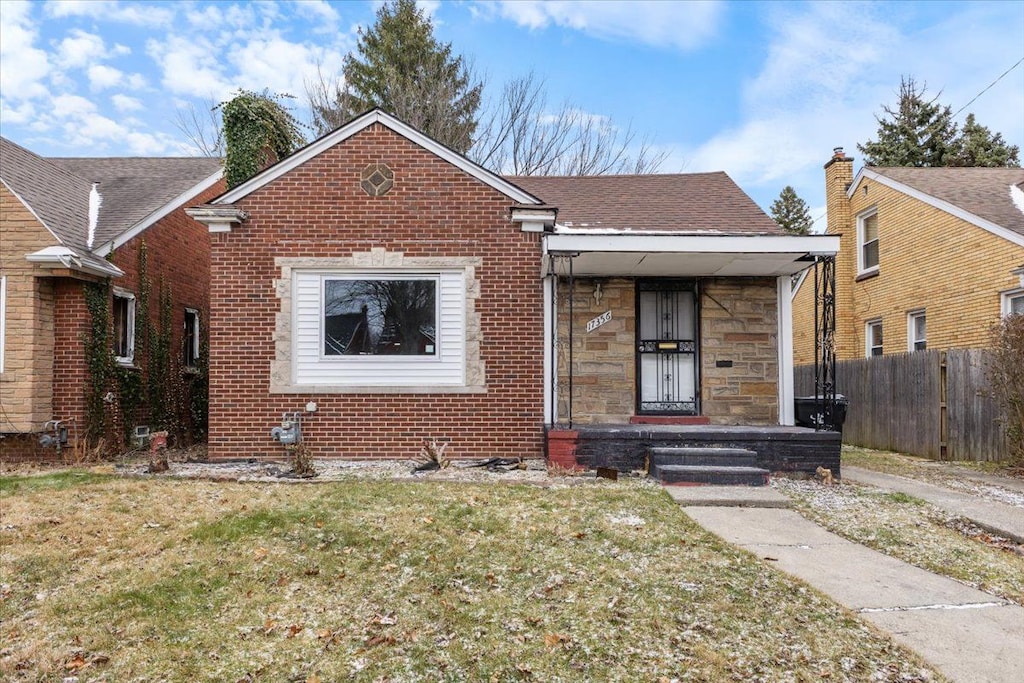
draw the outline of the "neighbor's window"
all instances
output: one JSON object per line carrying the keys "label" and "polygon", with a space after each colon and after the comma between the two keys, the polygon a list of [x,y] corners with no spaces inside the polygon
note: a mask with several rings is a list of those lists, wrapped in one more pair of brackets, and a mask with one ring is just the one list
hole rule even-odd
{"label": "neighbor's window", "polygon": [[1024,289],[1017,289],[1002,294],[1002,312],[1003,316],[1016,315],[1024,315]]}
{"label": "neighbor's window", "polygon": [[858,271],[862,273],[873,271],[879,267],[879,248],[878,215],[877,210],[873,209],[869,212],[859,215],[857,221],[858,243]]}
{"label": "neighbor's window", "polygon": [[132,363],[134,358],[135,329],[135,296],[128,292],[117,289],[113,295],[113,334],[114,354],[118,362],[126,364]]}
{"label": "neighbor's window", "polygon": [[883,343],[882,322],[880,320],[866,322],[866,356],[881,356],[883,353]]}
{"label": "neighbor's window", "polygon": [[918,351],[927,349],[926,336],[926,316],[924,311],[915,311],[908,314],[908,351]]}
{"label": "neighbor's window", "polygon": [[437,356],[437,296],[438,279],[419,276],[389,276],[379,278],[324,279],[323,342],[323,356],[381,355],[396,356]]}
{"label": "neighbor's window", "polygon": [[5,339],[6,325],[6,276],[0,276],[0,373],[4,372]]}
{"label": "neighbor's window", "polygon": [[186,308],[184,315],[184,338],[183,361],[185,367],[196,367],[200,353],[200,332],[199,311],[195,309]]}

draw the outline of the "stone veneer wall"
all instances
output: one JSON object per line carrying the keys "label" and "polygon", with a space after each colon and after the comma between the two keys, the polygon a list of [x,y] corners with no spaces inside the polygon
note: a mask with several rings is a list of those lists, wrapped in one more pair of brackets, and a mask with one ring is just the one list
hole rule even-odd
{"label": "stone veneer wall", "polygon": [[[573,309],[573,419],[578,423],[627,422],[635,412],[635,288],[633,279],[576,278]],[[558,363],[559,369],[559,416],[565,419],[568,414],[568,303],[569,289],[568,282],[563,280],[559,287]],[[587,333],[587,322],[608,311],[612,316],[610,321]],[[600,301],[594,298],[595,287],[600,282],[602,294]]]}
{"label": "stone veneer wall", "polygon": [[[712,424],[778,425],[778,329],[777,282],[775,278],[710,278],[701,280],[701,344],[699,351],[701,356],[702,414],[711,419]],[[717,367],[719,361],[731,362],[731,367]]]}
{"label": "stone veneer wall", "polygon": [[[701,414],[715,424],[774,425],[778,423],[778,355],[777,279],[769,278],[705,278],[700,280],[701,301],[700,314]],[[573,361],[573,421],[580,424],[625,423],[635,414],[635,281],[627,278],[579,278],[575,279]],[[562,281],[559,288],[559,416],[564,423],[568,413],[568,282]],[[611,320],[587,334],[587,322],[610,310]],[[595,285],[601,283],[602,297],[599,303],[594,297]],[[717,361],[731,361],[732,367],[717,367]]]}

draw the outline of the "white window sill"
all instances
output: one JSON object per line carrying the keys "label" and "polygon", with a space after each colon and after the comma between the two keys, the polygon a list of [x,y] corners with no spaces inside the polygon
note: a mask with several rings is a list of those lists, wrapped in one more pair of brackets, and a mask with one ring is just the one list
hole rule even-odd
{"label": "white window sill", "polygon": [[880,274],[880,270],[878,266],[864,270],[858,272],[855,278],[855,282],[859,282],[868,279],[878,276]]}
{"label": "white window sill", "polygon": [[487,385],[456,385],[446,386],[442,385],[420,386],[366,385],[362,386],[348,385],[275,385],[271,384],[270,394],[476,394],[487,393]]}

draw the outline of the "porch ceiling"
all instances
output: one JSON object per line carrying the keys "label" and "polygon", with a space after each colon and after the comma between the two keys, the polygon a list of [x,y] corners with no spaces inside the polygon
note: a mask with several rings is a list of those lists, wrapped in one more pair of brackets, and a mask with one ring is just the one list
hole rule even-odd
{"label": "porch ceiling", "polygon": [[[576,276],[688,277],[707,276],[778,276],[798,273],[812,264],[814,255],[837,253],[840,237],[831,235],[795,236],[675,235],[627,233],[605,234],[556,233],[545,234],[548,253],[573,254],[573,271]],[[563,266],[555,264],[559,275],[565,275]]]}

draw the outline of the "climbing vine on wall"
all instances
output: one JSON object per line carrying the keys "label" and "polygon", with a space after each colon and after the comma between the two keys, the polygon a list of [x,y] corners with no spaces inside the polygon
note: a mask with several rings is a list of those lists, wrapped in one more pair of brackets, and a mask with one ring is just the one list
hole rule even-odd
{"label": "climbing vine on wall", "polygon": [[228,188],[232,188],[247,180],[271,163],[287,156],[305,143],[300,124],[282,103],[289,95],[261,93],[240,89],[233,98],[217,106],[222,112],[224,137],[226,148],[225,177]]}
{"label": "climbing vine on wall", "polygon": [[167,430],[177,443],[189,443],[205,436],[206,418],[206,345],[202,346],[201,367],[184,378],[181,358],[175,353],[172,290],[161,278],[158,286],[156,324],[152,313],[153,291],[146,244],[141,242],[138,255],[138,282],[135,304],[135,366],[123,366],[116,362],[111,346],[111,312],[112,290],[110,280],[85,284],[85,298],[90,320],[83,341],[87,359],[88,380],[86,391],[86,436],[91,446],[103,442],[110,448],[120,447],[129,442],[135,425],[147,424],[154,430]]}

